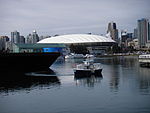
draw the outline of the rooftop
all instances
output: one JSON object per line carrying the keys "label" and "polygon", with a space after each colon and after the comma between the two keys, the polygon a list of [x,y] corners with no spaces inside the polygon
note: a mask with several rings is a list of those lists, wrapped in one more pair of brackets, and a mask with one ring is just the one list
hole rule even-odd
{"label": "rooftop", "polygon": [[47,38],[40,41],[37,43],[45,43],[54,44],[58,43],[63,44],[78,43],[90,43],[97,42],[95,43],[100,42],[116,42],[110,38],[109,38],[102,36],[96,35],[82,34],[71,34],[69,35],[64,35],[53,37]]}

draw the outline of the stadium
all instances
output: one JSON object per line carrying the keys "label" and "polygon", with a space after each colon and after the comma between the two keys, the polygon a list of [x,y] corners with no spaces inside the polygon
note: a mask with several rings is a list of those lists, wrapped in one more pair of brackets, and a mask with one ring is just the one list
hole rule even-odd
{"label": "stadium", "polygon": [[[104,54],[108,48],[116,44],[116,42],[109,37],[99,36],[100,35],[84,34],[70,34],[68,35],[62,35],[54,37],[47,38],[42,40],[37,43],[40,44],[64,44],[66,47],[71,49],[71,50],[71,52],[75,52],[73,51],[72,50],[76,50],[75,51],[77,50],[73,49],[74,48],[78,49],[78,51],[82,52],[84,52],[80,50],[84,50],[85,47],[89,52],[91,54]],[[50,51],[50,48],[49,49]],[[54,51],[54,48],[53,49]]]}

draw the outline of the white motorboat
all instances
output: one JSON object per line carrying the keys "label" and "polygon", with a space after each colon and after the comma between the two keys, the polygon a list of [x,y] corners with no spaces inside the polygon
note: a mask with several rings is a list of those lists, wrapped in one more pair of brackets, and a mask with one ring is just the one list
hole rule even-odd
{"label": "white motorboat", "polygon": [[88,58],[93,58],[94,60],[95,56],[90,54],[87,54],[83,57]]}
{"label": "white motorboat", "polygon": [[150,54],[146,54],[144,55],[139,55],[139,64],[142,66],[146,67],[150,67]]}
{"label": "white motorboat", "polygon": [[100,63],[95,63],[92,61],[87,60],[85,61],[81,64],[77,65],[75,69],[74,70],[75,77],[88,77],[92,75],[99,76],[101,76],[102,69]]}
{"label": "white motorboat", "polygon": [[72,53],[70,55],[66,55],[65,58],[66,59],[83,59],[84,57],[84,55],[82,54],[76,54]]}

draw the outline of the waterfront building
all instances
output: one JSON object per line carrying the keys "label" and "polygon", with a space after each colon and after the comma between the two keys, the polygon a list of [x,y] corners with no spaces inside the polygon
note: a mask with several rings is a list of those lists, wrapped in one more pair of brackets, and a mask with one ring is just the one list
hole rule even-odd
{"label": "waterfront building", "polygon": [[10,41],[9,40],[9,37],[7,36],[0,36],[0,50],[6,50],[6,42]]}
{"label": "waterfront building", "polygon": [[146,44],[150,42],[150,35],[149,28],[150,30],[149,24],[149,20],[144,18],[143,18],[139,20],[138,21],[138,35],[139,43],[139,47],[142,48],[146,47]]}
{"label": "waterfront building", "polygon": [[41,52],[39,53],[46,52],[60,52],[64,50],[64,48],[65,48],[67,47],[63,44],[41,44],[35,43],[37,44],[13,44],[11,45],[13,49],[12,50],[13,53],[36,53],[39,52],[37,53]]}
{"label": "waterfront building", "polygon": [[11,32],[11,42],[14,43],[20,43],[20,33],[17,31],[13,31],[15,32]]}
{"label": "waterfront building", "polygon": [[34,30],[33,29],[32,38],[32,43],[37,43],[39,41],[39,37],[36,31]]}
{"label": "waterfront building", "polygon": [[[127,49],[127,48],[132,46],[134,49],[134,45],[136,45],[133,40],[134,40],[133,37],[133,33],[127,33],[127,30],[122,30],[121,33],[121,46],[123,49]],[[137,47],[136,46],[136,48],[137,48]]]}
{"label": "waterfront building", "polygon": [[133,34],[133,38],[136,39],[138,38],[138,32],[137,28],[135,28]]}
{"label": "waterfront building", "polygon": [[47,38],[40,41],[37,43],[46,44],[65,44],[66,46],[66,47],[70,48],[74,47],[75,50],[76,48],[80,47],[82,48],[79,48],[81,53],[84,48],[86,48],[88,50],[90,54],[96,54],[94,55],[104,54],[108,48],[116,44],[116,42],[110,38],[109,38],[102,36],[97,35],[81,34],[72,34],[68,35],[63,35]]}
{"label": "waterfront building", "polygon": [[34,29],[33,33],[28,35],[26,39],[26,43],[31,44],[37,43],[39,41],[39,37],[36,31]]}
{"label": "waterfront building", "polygon": [[133,49],[137,49],[135,50],[139,49],[139,45],[138,47],[139,43],[138,45],[138,39],[133,39],[133,40],[128,42],[128,47],[131,47],[132,45]]}
{"label": "waterfront building", "polygon": [[20,36],[20,44],[24,44],[25,42],[25,37],[24,36]]}
{"label": "waterfront building", "polygon": [[13,47],[15,44],[10,41],[7,41],[5,44],[7,45],[5,47],[8,52],[11,53],[13,52]]}
{"label": "waterfront building", "polygon": [[121,33],[121,47],[123,48],[127,47],[127,40],[128,36],[127,35],[127,31],[126,30],[122,30]]}
{"label": "waterfront building", "polygon": [[113,37],[111,38],[117,42],[118,42],[118,30],[116,26],[116,23],[114,22],[110,22],[108,25],[107,33],[110,33],[110,37]]}
{"label": "waterfront building", "polygon": [[133,39],[133,33],[127,33],[127,38]]}
{"label": "waterfront building", "polygon": [[121,42],[125,42],[127,38],[127,31],[126,30],[122,30],[121,33]]}
{"label": "waterfront building", "polygon": [[148,39],[146,45],[146,47],[150,48],[150,22],[148,25]]}
{"label": "waterfront building", "polygon": [[32,35],[30,33],[28,36],[27,34],[26,41],[24,41],[28,44],[31,44],[32,42]]}
{"label": "waterfront building", "polygon": [[138,49],[139,47],[139,45],[138,47],[139,43],[138,39],[133,39],[134,47],[134,49]]}

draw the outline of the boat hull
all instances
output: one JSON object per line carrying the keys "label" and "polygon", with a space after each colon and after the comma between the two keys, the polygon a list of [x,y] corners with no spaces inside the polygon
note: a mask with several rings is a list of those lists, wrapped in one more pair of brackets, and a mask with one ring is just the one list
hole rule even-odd
{"label": "boat hull", "polygon": [[46,69],[48,70],[49,68],[55,61],[60,55],[61,54],[57,52],[54,52],[50,53],[10,53],[0,54],[0,71],[8,71],[25,72],[30,72],[35,71],[46,70]]}
{"label": "boat hull", "polygon": [[101,71],[102,73],[102,69],[96,69],[98,70],[94,70],[93,72],[90,70],[75,70],[74,75],[75,73],[75,77],[89,77],[93,75],[96,76],[102,76]]}

